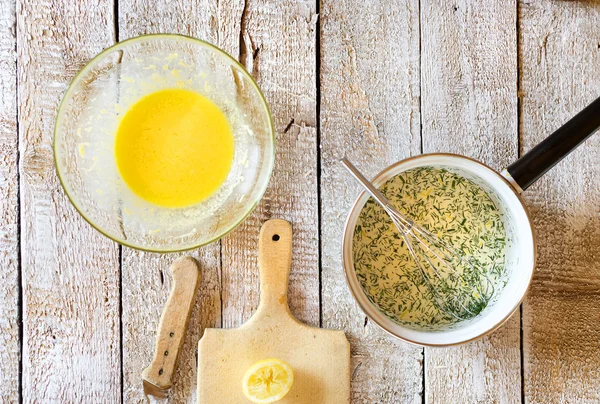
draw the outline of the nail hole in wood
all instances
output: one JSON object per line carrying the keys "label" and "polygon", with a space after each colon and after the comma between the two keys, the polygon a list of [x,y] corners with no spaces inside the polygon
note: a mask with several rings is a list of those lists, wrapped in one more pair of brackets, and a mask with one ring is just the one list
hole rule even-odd
{"label": "nail hole in wood", "polygon": [[171,332],[170,335],[170,337],[174,337],[174,332]]}
{"label": "nail hole in wood", "polygon": [[291,119],[291,120],[284,130],[283,133],[287,133],[293,124],[294,124],[295,120],[293,119]]}
{"label": "nail hole in wood", "polygon": [[167,349],[164,353],[164,356],[168,356],[168,351]]}
{"label": "nail hole in wood", "polygon": [[352,382],[355,378],[358,371],[362,365],[362,362],[359,362],[355,368],[351,376],[351,377]]}
{"label": "nail hole in wood", "polygon": [[163,373],[163,369],[161,368],[158,373],[160,375],[164,374]]}
{"label": "nail hole in wood", "polygon": [[278,234],[276,234],[272,236],[272,240],[275,241],[279,241],[280,237]]}

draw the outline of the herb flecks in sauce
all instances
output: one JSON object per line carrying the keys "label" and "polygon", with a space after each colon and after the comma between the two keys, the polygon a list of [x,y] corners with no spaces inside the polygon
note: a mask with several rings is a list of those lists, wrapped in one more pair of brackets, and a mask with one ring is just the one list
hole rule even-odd
{"label": "herb flecks in sauce", "polygon": [[[444,169],[432,167],[422,167],[406,171],[390,179],[379,189],[401,213],[463,253],[465,257],[477,263],[478,270],[492,282],[497,293],[505,271],[505,230],[498,208],[483,189],[468,179]],[[425,328],[429,329],[458,322],[456,318],[443,311],[435,302],[435,297],[410,253],[402,236],[384,210],[370,197],[359,216],[353,238],[354,265],[359,282],[371,302],[384,314],[397,323],[419,329]],[[467,293],[475,288],[456,288],[457,293]],[[475,307],[476,314],[485,307]]]}

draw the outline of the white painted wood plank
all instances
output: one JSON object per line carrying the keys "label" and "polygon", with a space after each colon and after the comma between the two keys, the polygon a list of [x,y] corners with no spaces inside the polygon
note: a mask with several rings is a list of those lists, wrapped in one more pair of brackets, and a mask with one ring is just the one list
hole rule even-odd
{"label": "white painted wood plank", "polygon": [[[121,39],[147,32],[177,32],[209,40],[235,56],[240,55],[257,77],[267,96],[274,111],[289,102],[290,93],[300,94],[293,109],[287,110],[277,122],[281,133],[288,124],[287,117],[296,117],[298,124],[287,132],[290,140],[280,139],[278,146],[278,167],[284,166],[285,171],[274,176],[285,177],[275,186],[277,197],[265,196],[269,201],[278,200],[258,210],[272,210],[273,216],[283,217],[294,222],[297,254],[294,260],[290,290],[292,308],[296,315],[314,324],[319,322],[316,203],[316,132],[314,128],[315,77],[314,41],[298,44],[304,33],[315,33],[314,7],[290,7],[285,17],[290,24],[289,29],[295,31],[297,23],[304,30],[297,35],[282,33],[280,37],[269,39],[284,24],[277,8],[239,2],[224,4],[206,4],[196,7],[183,2],[165,4],[144,1],[120,3]],[[124,248],[123,267],[125,401],[136,401],[142,399],[138,375],[151,356],[154,331],[162,305],[167,296],[168,285],[159,285],[159,277],[153,275],[161,266],[166,268],[172,257],[137,253]],[[229,326],[238,325],[251,314],[254,305],[245,311],[241,307],[248,294],[230,279],[235,278],[257,291],[257,262],[238,258],[256,252],[260,224],[255,215],[239,230],[226,239],[223,253],[224,271],[224,310],[233,307],[223,322]],[[195,347],[204,327],[220,327],[220,311],[204,313],[202,320],[194,313],[182,355],[173,393],[177,402],[193,401],[195,380]],[[200,287],[200,307],[206,307],[207,300],[212,301],[216,310],[221,309],[216,303],[219,290],[218,267],[218,244],[204,248],[200,261],[208,264],[208,269],[202,272],[211,276],[210,287]],[[256,282],[252,284],[238,277],[244,270]],[[286,61],[276,59],[287,41],[288,52],[282,54]],[[242,23],[245,31],[243,50],[239,49]],[[138,313],[140,305],[148,306],[152,314]],[[289,194],[298,195],[296,204],[290,205]],[[297,66],[296,70],[279,68],[280,63],[291,66]],[[295,153],[304,157],[298,166]],[[304,46],[301,50],[303,57],[298,58],[298,45]],[[255,294],[256,299],[248,304],[255,305],[259,294]],[[263,219],[272,216],[259,213]]]}
{"label": "white painted wood plank", "polygon": [[169,254],[161,254],[141,252],[123,247],[123,364],[124,402],[145,402],[141,381],[141,373],[151,362],[159,319],[168,297],[172,282],[169,266],[180,256],[191,255],[200,261],[201,277],[194,308],[180,356],[177,372],[174,378],[174,385],[170,391],[169,403],[196,403],[196,354],[198,341],[207,327],[218,327],[221,321],[220,314],[219,252],[217,244],[215,248],[200,249],[185,253]]}
{"label": "white painted wood plank", "polygon": [[[525,195],[532,211],[538,238],[538,263],[531,291],[523,308],[525,401],[533,403],[598,403],[600,399],[600,255],[597,250],[600,242],[600,136],[596,134],[528,190]],[[519,6],[521,71],[521,135],[523,152],[527,151],[600,95],[600,2],[522,1]]]}
{"label": "white painted wood plank", "polygon": [[259,291],[259,278],[257,258],[259,229],[262,223],[269,218],[281,218],[290,221],[293,227],[293,255],[288,296],[291,310],[298,319],[312,325],[319,325],[318,204],[317,175],[316,91],[316,5],[314,1],[298,1],[286,0],[279,2],[248,0],[245,5],[240,26],[242,36],[240,57],[247,69],[252,73],[265,95],[273,115],[277,136],[276,161],[273,176],[265,196],[256,211],[235,231],[223,240],[223,327],[238,327],[250,317],[258,305]]}
{"label": "white painted wood plank", "polygon": [[453,152],[475,158],[499,170],[515,160],[518,155],[517,114],[517,62],[516,5],[514,0],[489,0],[474,2],[467,0],[453,2],[425,2],[421,6],[422,52],[422,96],[423,152]]}
{"label": "white painted wood plank", "polygon": [[344,329],[350,341],[353,366],[352,387],[352,403],[422,403],[422,349],[393,339],[367,320],[354,301],[347,287],[341,262],[341,239],[346,216],[360,189],[339,164],[338,159],[346,155],[370,178],[391,163],[420,152],[419,85],[419,1],[410,0],[397,2],[342,0],[326,0],[321,2],[321,174],[322,305],[323,327]]}
{"label": "white painted wood plank", "polygon": [[[196,301],[189,325],[170,396],[170,403],[196,403],[197,345],[206,327],[221,327],[220,274],[220,243],[218,242],[190,252],[178,254],[166,254],[146,253],[123,247],[122,261],[123,285],[123,346],[124,402],[145,402],[141,382],[141,372],[151,361],[158,323],[163,307],[167,300],[171,285],[169,266],[177,257],[188,254],[198,259],[201,267],[201,278]],[[231,10],[222,11],[219,7],[219,2],[210,0],[199,2],[156,0],[121,0],[119,4],[119,40],[149,33],[176,33],[200,38],[237,53],[238,38],[237,32],[233,41],[229,31],[235,29],[229,18]],[[240,15],[242,5],[238,5]],[[226,24],[226,28],[221,27],[221,23]]]}
{"label": "white painted wood plank", "polygon": [[[517,63],[516,4],[514,0],[490,0],[474,2],[466,0],[452,2],[433,1],[421,3],[422,56],[422,90],[423,152],[451,152],[475,158],[500,171],[518,157],[517,88]],[[521,395],[520,352],[520,312],[516,312],[507,324],[490,336],[464,346],[442,349],[425,349],[426,402],[433,403],[455,402],[458,396],[465,402],[519,403]]]}
{"label": "white painted wood plank", "polygon": [[2,271],[0,275],[0,397],[9,402],[17,402],[19,397],[19,361],[20,357],[19,312],[19,295],[20,291],[18,283],[19,259],[18,246],[19,238],[18,217],[19,213],[18,188],[18,148],[16,90],[16,19],[15,0],[0,0],[0,175],[0,267]]}
{"label": "white painted wood plank", "polygon": [[54,170],[52,150],[52,135],[58,103],[70,80],[91,57],[114,42],[112,1],[97,1],[93,6],[69,1],[32,1],[21,0],[17,2],[18,74],[20,157],[21,247],[23,291],[23,402],[91,402],[120,403],[119,302],[118,247],[89,226],[72,207],[60,186]]}

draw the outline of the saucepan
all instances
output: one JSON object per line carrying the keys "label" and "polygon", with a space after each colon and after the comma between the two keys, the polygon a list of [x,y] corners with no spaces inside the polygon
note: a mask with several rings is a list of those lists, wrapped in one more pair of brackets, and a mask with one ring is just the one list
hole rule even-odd
{"label": "saucepan", "polygon": [[391,320],[371,302],[363,290],[354,267],[353,250],[353,236],[360,213],[369,197],[364,191],[358,198],[348,216],[343,237],[343,265],[350,290],[360,307],[370,319],[390,334],[405,341],[424,346],[448,346],[464,343],[491,333],[509,319],[523,300],[531,282],[536,261],[536,240],[531,218],[520,194],[550,169],[600,128],[600,97],[568,122],[500,173],[480,162],[464,156],[449,154],[425,154],[405,159],[385,169],[371,181],[376,187],[380,187],[393,177],[407,170],[420,167],[436,167],[449,170],[473,182],[482,188],[494,202],[500,212],[506,233],[505,267],[507,276],[504,280],[506,284],[489,305],[475,318],[435,330],[425,330],[405,326]]}

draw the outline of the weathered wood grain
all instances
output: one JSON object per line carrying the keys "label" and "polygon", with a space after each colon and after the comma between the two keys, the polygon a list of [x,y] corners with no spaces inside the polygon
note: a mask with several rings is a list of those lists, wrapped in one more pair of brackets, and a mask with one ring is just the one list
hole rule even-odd
{"label": "weathered wood grain", "polygon": [[84,3],[68,1],[32,1],[20,0],[17,4],[17,44],[20,156],[21,248],[23,295],[23,356],[22,393],[24,402],[120,402],[119,302],[118,246],[87,225],[72,206],[58,184],[53,164],[52,134],[58,103],[69,82],[83,65],[98,52],[114,42],[112,1],[96,1],[92,7]]}
{"label": "weathered wood grain", "polygon": [[[353,402],[421,402],[421,393],[431,402],[520,402],[519,323],[517,315],[492,336],[460,348],[425,351],[425,373],[420,349],[393,340],[364,319],[345,285],[339,253],[344,219],[359,189],[338,166],[337,159],[346,154],[371,176],[390,163],[419,152],[452,151],[480,159],[498,169],[517,157],[519,132],[524,153],[600,94],[600,1],[519,0],[518,9],[514,1],[454,2],[322,0],[320,51],[317,47],[317,1],[216,1],[118,0],[118,39],[115,35],[113,2],[0,0],[0,267],[0,401],[18,402],[19,334],[18,316],[19,218],[20,211],[23,297],[23,402],[143,402],[140,374],[151,358],[157,324],[171,284],[168,267],[179,254],[160,255],[122,249],[123,398],[119,341],[119,247],[88,227],[69,204],[54,174],[51,141],[57,105],[69,81],[88,59],[115,41],[148,32],[177,32],[209,40],[242,60],[264,91],[274,113],[278,137],[277,161],[273,180],[259,209],[236,231],[219,243],[191,252],[202,264],[201,284],[170,402],[195,402],[196,345],[205,327],[238,326],[252,314],[258,302],[257,244],[259,227],[266,218],[281,217],[294,223],[294,257],[289,296],[295,316],[317,326],[322,302],[322,326],[345,329],[353,347]],[[532,403],[600,402],[600,254],[596,251],[600,241],[600,138],[598,134],[525,193],[534,217],[539,243],[538,264],[531,292],[523,308],[524,399]],[[319,303],[318,146],[321,150],[321,201],[322,299]],[[517,53],[520,68],[521,128],[517,128]],[[317,121],[317,74],[321,74],[321,122]],[[318,51],[322,71],[315,70]]]}
{"label": "weathered wood grain", "polygon": [[480,160],[496,169],[501,170],[518,156],[517,110],[517,60],[516,5],[514,0],[472,2],[468,0],[461,0],[456,2],[426,2],[421,5],[422,69],[421,77],[423,141],[423,152],[452,152],[465,155]]}
{"label": "weathered wood grain", "polygon": [[[523,308],[525,401],[535,403],[596,403],[600,401],[600,258],[598,251],[600,242],[600,136],[596,134],[545,176],[525,194],[533,215],[538,237],[538,263],[531,291]],[[600,2],[525,1],[519,3],[520,39],[521,129],[522,151],[526,152],[600,95]]]}
{"label": "weathered wood grain", "polygon": [[422,349],[393,339],[367,320],[354,301],[346,285],[341,260],[341,240],[346,216],[360,189],[337,161],[346,154],[369,178],[391,163],[420,152],[419,81],[419,2],[414,0],[395,2],[372,0],[365,1],[347,0],[342,1],[324,0],[321,4],[321,193],[322,297],[323,327],[344,329],[350,341],[353,366],[352,385],[352,403],[422,403]]}
{"label": "weathered wood grain", "polygon": [[2,271],[0,275],[0,397],[9,402],[17,402],[19,398],[19,362],[20,356],[19,313],[19,234],[18,169],[17,165],[18,157],[16,66],[16,12],[14,0],[0,0],[0,7],[0,77],[0,267]]}
{"label": "weathered wood grain", "polygon": [[[518,158],[517,58],[516,5],[514,0],[472,2],[467,0],[452,2],[435,1],[421,3],[422,71],[421,75],[423,152],[451,152],[475,158],[499,170]],[[502,328],[484,339],[462,346],[445,349],[425,349],[426,402],[437,403],[454,402],[458,396],[465,402],[519,403],[521,395],[520,352],[520,316],[518,311]]]}
{"label": "weathered wood grain", "polygon": [[317,167],[316,96],[316,5],[314,1],[298,1],[286,0],[278,2],[247,0],[241,16],[240,57],[248,71],[252,73],[265,95],[273,116],[277,133],[276,163],[270,185],[257,210],[236,230],[223,240],[222,296],[223,302],[223,324],[225,328],[237,327],[247,320],[257,307],[259,298],[258,237],[261,224],[269,218],[281,218],[293,223],[293,256],[288,295],[292,312],[298,319],[312,325],[319,325],[318,202]]}
{"label": "weathered wood grain", "polygon": [[[123,247],[123,366],[124,402],[145,402],[141,382],[141,371],[149,365],[152,357],[158,324],[162,310],[167,300],[172,284],[172,279],[168,269],[174,260],[187,253],[169,254],[161,254],[141,252]],[[200,283],[184,343],[182,347],[177,370],[170,393],[170,403],[195,403],[196,377],[196,359],[197,343],[206,327],[218,327],[220,323],[219,274],[219,253],[218,248],[196,250],[188,253],[200,261]]]}
{"label": "weathered wood grain", "polygon": [[[124,385],[123,402],[145,402],[141,385],[141,372],[150,363],[160,315],[168,297],[172,282],[168,269],[171,263],[180,256],[190,254],[198,260],[201,268],[200,285],[185,341],[181,351],[178,368],[170,394],[170,403],[196,403],[197,345],[206,327],[221,327],[220,275],[220,243],[217,242],[188,253],[176,254],[166,254],[146,253],[123,247],[122,259],[123,295],[123,371]],[[199,2],[156,0],[120,0],[119,5],[119,40],[149,33],[176,33],[200,38],[237,53],[238,35],[233,40],[230,31],[235,28],[230,19],[237,6],[241,15],[241,5],[234,6],[232,10],[216,1],[203,1]]]}
{"label": "weathered wood grain", "polygon": [[[148,32],[178,32],[209,40],[235,56],[239,55],[250,71],[254,73],[267,96],[274,112],[280,112],[276,121],[278,129],[283,132],[291,118],[298,122],[278,142],[278,164],[271,188],[265,198],[266,202],[242,227],[223,242],[223,294],[224,324],[229,327],[238,325],[250,316],[258,301],[258,275],[255,256],[261,219],[272,217],[283,217],[294,222],[296,255],[292,271],[290,291],[292,309],[298,317],[314,324],[319,324],[316,189],[316,159],[314,41],[306,40],[306,34],[315,34],[314,6],[271,5],[237,2],[224,4],[216,2],[194,6],[184,2],[164,4],[141,1],[120,3],[120,31],[125,37]],[[152,318],[159,319],[157,313],[136,321],[125,334],[124,345],[126,398],[141,397],[139,388],[134,385],[137,378],[136,373],[144,366],[143,353],[139,343],[139,329],[150,321],[149,330],[154,330]],[[136,291],[137,301],[128,302],[129,298],[125,293],[130,287],[143,290],[152,285],[141,288],[144,273],[152,273],[156,265],[145,262],[146,271],[129,269],[142,264],[139,259],[128,259],[133,253],[124,248],[124,324],[129,324],[126,307],[137,308],[142,299],[159,313],[161,302],[166,299],[167,287],[149,300],[147,295]],[[218,277],[219,251],[216,244],[203,250],[212,252],[213,256],[210,260],[211,273]],[[193,387],[196,380],[185,377],[175,386],[183,398]],[[216,276],[210,283],[213,287],[205,288],[206,298],[214,301],[219,289],[219,280]],[[192,366],[186,358],[196,358],[184,347],[179,372]],[[190,343],[194,353],[202,327],[196,325],[197,333],[187,337],[186,346]],[[205,313],[206,318],[201,321],[203,326],[220,326],[220,318],[211,319],[211,313]],[[151,347],[152,337],[148,335],[146,346]],[[144,256],[159,260],[155,254],[143,254]],[[194,327],[195,314],[189,329],[192,334]],[[199,305],[207,306],[201,297]],[[273,34],[287,27],[278,36]],[[282,64],[287,67],[283,70],[278,67]],[[194,361],[192,374],[196,372]],[[144,331],[144,335],[153,333]]]}

